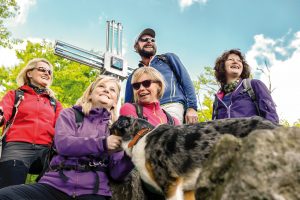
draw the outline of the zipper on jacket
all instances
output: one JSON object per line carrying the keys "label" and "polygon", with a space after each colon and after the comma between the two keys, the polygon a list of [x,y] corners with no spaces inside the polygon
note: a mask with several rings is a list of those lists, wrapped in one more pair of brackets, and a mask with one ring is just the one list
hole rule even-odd
{"label": "zipper on jacket", "polygon": [[162,123],[163,125],[163,121],[161,117],[157,115],[155,108],[154,106],[153,110],[153,114],[159,119],[161,125]]}

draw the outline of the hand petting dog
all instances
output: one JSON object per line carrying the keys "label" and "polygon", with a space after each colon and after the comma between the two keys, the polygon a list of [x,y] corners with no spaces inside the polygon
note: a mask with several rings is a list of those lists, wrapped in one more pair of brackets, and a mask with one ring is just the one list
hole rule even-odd
{"label": "hand petting dog", "polygon": [[110,153],[112,153],[122,150],[121,145],[122,140],[120,139],[123,139],[119,136],[113,135],[111,135],[107,137],[107,148]]}

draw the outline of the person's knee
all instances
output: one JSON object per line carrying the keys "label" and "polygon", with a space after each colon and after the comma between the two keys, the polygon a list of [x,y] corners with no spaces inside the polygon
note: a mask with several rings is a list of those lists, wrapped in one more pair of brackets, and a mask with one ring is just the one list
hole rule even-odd
{"label": "person's knee", "polygon": [[5,187],[10,185],[14,185],[21,184],[25,183],[27,174],[28,173],[28,169],[22,161],[18,160],[7,160],[9,161],[0,162],[0,188]]}

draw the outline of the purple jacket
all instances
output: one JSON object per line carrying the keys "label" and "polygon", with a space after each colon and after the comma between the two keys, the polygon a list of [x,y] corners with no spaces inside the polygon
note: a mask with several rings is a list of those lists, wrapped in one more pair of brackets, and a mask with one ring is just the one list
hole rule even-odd
{"label": "purple jacket", "polygon": [[[228,107],[222,100],[225,93],[219,92],[215,95],[218,100],[217,108],[217,116],[213,115],[213,119],[233,118],[244,117],[249,117],[253,116],[258,115],[256,107],[254,103],[248,93],[244,89],[242,82],[245,80],[241,80],[235,91],[232,92],[230,105]],[[251,80],[251,85],[254,90],[260,112],[262,117],[271,121],[274,123],[278,123],[279,121],[275,106],[270,93],[264,83],[256,79]]]}
{"label": "purple jacket", "polygon": [[[133,165],[129,157],[123,151],[115,153],[109,156],[107,152],[106,138],[109,134],[108,124],[110,118],[110,114],[106,109],[102,108],[92,109],[89,115],[84,117],[82,124],[77,129],[76,125],[74,112],[71,107],[62,111],[56,123],[54,141],[58,154],[51,161],[50,166],[58,165],[64,161],[65,161],[65,165],[76,165],[76,162],[84,160],[90,161],[90,157],[96,160],[102,157],[109,157],[109,163],[105,170],[96,172],[98,174],[100,183],[98,193],[100,195],[111,196],[111,192],[109,186],[108,176],[115,180],[121,180],[133,169]],[[61,191],[66,193],[71,196],[79,196],[85,194],[92,194],[96,176],[95,172],[89,171],[87,172],[81,172],[73,170],[64,170],[63,172],[68,178],[67,182],[64,182],[58,172],[49,170],[38,182],[50,185]],[[81,110],[80,106],[74,106],[73,109]]]}

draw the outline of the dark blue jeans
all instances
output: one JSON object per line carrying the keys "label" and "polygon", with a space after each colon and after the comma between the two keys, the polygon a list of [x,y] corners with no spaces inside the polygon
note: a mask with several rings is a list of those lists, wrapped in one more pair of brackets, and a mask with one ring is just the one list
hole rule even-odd
{"label": "dark blue jeans", "polygon": [[111,197],[92,194],[86,195],[82,195],[74,198],[46,184],[38,183],[34,183],[36,184],[27,184],[11,186],[4,188],[0,189],[0,199],[3,200],[21,200],[19,199],[26,200],[109,200],[110,198]]}

